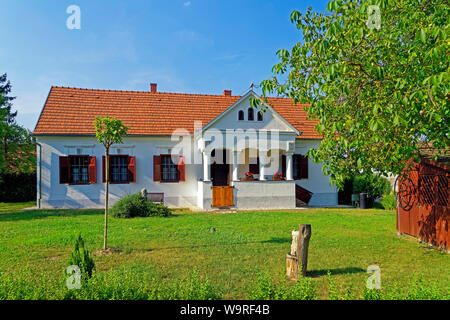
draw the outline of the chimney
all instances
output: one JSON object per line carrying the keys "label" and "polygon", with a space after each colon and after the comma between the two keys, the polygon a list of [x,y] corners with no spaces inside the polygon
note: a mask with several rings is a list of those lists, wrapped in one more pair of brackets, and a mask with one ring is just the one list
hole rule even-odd
{"label": "chimney", "polygon": [[232,92],[231,90],[224,90],[223,93],[224,96],[230,96],[231,98]]}
{"label": "chimney", "polygon": [[152,93],[156,93],[157,91],[157,83],[150,83],[151,94]]}

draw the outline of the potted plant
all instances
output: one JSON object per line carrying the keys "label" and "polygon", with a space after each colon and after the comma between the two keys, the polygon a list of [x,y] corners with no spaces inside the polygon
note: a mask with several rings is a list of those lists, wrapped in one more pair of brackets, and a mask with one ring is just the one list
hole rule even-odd
{"label": "potted plant", "polygon": [[254,181],[254,178],[253,173],[249,172],[246,172],[245,174],[245,178],[242,180],[247,181]]}
{"label": "potted plant", "polygon": [[280,181],[284,179],[283,174],[280,172],[275,172],[275,174],[273,176],[273,180],[276,181]]}

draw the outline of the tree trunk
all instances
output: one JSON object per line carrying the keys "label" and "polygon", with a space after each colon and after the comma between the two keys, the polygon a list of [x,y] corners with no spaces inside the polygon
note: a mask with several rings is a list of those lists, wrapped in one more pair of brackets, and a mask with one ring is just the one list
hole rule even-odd
{"label": "tree trunk", "polygon": [[107,237],[108,217],[108,210],[109,190],[109,148],[106,148],[105,167],[105,184],[106,182],[105,189],[105,215],[104,236],[104,244],[103,249],[106,250],[107,248]]}
{"label": "tree trunk", "polygon": [[311,225],[299,225],[299,231],[292,231],[292,239],[291,252],[288,253],[286,257],[286,274],[288,278],[294,280],[298,280],[300,274],[304,277],[306,277],[309,242],[311,235]]}
{"label": "tree trunk", "polygon": [[309,242],[311,235],[311,225],[307,224],[301,224],[299,227],[299,235],[298,242],[299,240],[298,250],[297,254],[300,265],[301,271],[302,276],[305,277],[307,272],[307,266],[308,254]]}

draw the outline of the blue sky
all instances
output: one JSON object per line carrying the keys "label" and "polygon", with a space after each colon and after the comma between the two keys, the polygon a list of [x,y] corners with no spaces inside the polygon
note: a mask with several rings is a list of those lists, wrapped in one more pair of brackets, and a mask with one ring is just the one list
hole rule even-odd
{"label": "blue sky", "polygon": [[[308,5],[323,12],[328,1],[255,0],[247,1],[180,0],[152,1],[51,0],[45,1],[3,0],[0,15],[0,74],[7,72],[13,87],[13,95],[17,96],[14,106],[19,112],[17,120],[20,124],[33,130],[50,88],[53,85],[88,88],[148,91],[150,82],[158,82],[158,91],[213,94],[219,94],[225,89],[230,89],[237,95],[245,93],[252,82],[258,84],[270,75],[272,66],[277,62],[276,51],[282,48],[290,48],[301,39],[300,33],[290,21],[290,13],[295,9],[305,12]],[[81,30],[70,30],[66,27],[67,7],[74,4],[81,8]]]}

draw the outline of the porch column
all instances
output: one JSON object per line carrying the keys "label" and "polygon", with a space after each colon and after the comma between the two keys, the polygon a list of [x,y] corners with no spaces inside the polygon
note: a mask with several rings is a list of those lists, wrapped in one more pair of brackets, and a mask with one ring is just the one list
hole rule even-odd
{"label": "porch column", "polygon": [[211,157],[211,153],[212,152],[204,150],[206,151],[203,151],[203,181],[210,181],[210,167]]}
{"label": "porch column", "polygon": [[239,181],[238,174],[238,151],[232,151],[233,153],[233,157],[232,174],[232,180],[235,181]]}
{"label": "porch column", "polygon": [[286,153],[286,180],[293,180],[293,153]]}
{"label": "porch column", "polygon": [[261,181],[265,181],[265,167],[267,160],[267,152],[265,151],[260,151],[259,154],[259,180]]}

